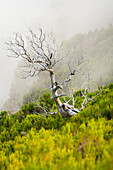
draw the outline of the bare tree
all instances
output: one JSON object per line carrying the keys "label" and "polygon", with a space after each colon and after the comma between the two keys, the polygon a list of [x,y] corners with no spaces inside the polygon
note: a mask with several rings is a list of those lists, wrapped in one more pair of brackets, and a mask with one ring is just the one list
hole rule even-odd
{"label": "bare tree", "polygon": [[[42,30],[42,29],[39,30],[39,34],[34,34],[33,30],[29,29],[29,33],[25,36],[24,34],[24,36],[18,33],[16,33],[14,39],[8,40],[6,44],[11,53],[10,57],[20,58],[18,57],[20,57],[24,59],[24,64],[20,67],[24,67],[24,72],[20,75],[24,78],[26,78],[30,76],[32,77],[37,75],[41,72],[45,71],[49,72],[51,83],[51,90],[52,98],[56,103],[58,110],[64,118],[66,116],[70,116],[74,115],[79,112],[79,110],[74,108],[74,99],[73,101],[73,105],[69,105],[68,102],[61,103],[60,98],[61,97],[65,96],[68,94],[63,94],[62,92],[64,84],[65,84],[71,81],[72,76],[79,72],[80,72],[81,67],[84,62],[85,54],[82,56],[75,55],[77,59],[77,61],[76,65],[74,69],[70,68],[70,72],[67,76],[62,82],[58,84],[58,83],[55,79],[55,75],[54,66],[59,62],[64,59],[66,58],[62,56],[62,58],[58,56],[58,46],[56,45],[56,41],[54,35],[52,34],[45,34]],[[61,94],[59,92],[60,90]]]}

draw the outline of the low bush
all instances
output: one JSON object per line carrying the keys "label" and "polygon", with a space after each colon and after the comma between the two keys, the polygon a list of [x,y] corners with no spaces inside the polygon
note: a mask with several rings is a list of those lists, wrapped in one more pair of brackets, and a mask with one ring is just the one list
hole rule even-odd
{"label": "low bush", "polygon": [[[113,146],[113,84],[105,87],[104,91],[100,95],[95,98],[95,101],[90,102],[85,109],[74,116],[69,118],[62,118],[59,112],[57,115],[52,115],[47,117],[43,115],[37,115],[36,112],[37,106],[33,103],[28,104],[22,107],[20,111],[10,116],[6,111],[1,112],[0,117],[0,169],[2,170],[7,169],[12,170],[19,169],[23,170],[46,169],[62,169],[68,170],[79,169],[83,170],[90,169],[103,169],[107,170],[108,169],[113,170],[113,152],[112,154]],[[47,108],[45,109],[56,109],[55,104],[50,98],[50,94],[48,93],[43,95],[39,102]],[[77,101],[76,105],[80,106],[83,100],[80,96],[80,91],[76,92],[77,97]],[[91,97],[98,93],[98,92],[87,94]]]}

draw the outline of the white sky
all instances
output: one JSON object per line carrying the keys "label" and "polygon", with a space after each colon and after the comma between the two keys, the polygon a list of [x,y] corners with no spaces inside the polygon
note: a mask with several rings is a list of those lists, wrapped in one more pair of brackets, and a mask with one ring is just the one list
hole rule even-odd
{"label": "white sky", "polygon": [[96,29],[94,28],[105,26],[113,21],[113,0],[0,0],[0,106],[2,105],[6,98],[8,98],[10,86],[12,81],[14,70],[17,65],[17,59],[8,58],[4,43],[7,38],[11,35],[13,31],[18,32],[16,31],[22,32],[26,30],[26,27],[24,23],[31,26],[36,28],[40,27],[44,27],[45,30],[53,30],[61,39],[69,37],[79,32],[85,32],[91,29]]}

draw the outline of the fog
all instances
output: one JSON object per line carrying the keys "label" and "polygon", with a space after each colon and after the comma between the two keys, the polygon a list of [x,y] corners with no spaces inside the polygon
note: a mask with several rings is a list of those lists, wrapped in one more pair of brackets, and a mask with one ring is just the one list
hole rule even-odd
{"label": "fog", "polygon": [[4,102],[8,97],[10,88],[13,78],[14,71],[17,65],[18,61],[17,59],[7,57],[8,51],[6,51],[5,42],[12,34],[14,32],[25,32],[27,29],[26,24],[33,28],[38,29],[40,26],[46,30],[50,31],[50,30],[54,31],[58,39],[62,41],[80,32],[87,32],[92,29],[93,30],[97,28],[106,27],[111,23],[113,23],[113,0],[23,0],[0,0],[0,106],[1,108]]}

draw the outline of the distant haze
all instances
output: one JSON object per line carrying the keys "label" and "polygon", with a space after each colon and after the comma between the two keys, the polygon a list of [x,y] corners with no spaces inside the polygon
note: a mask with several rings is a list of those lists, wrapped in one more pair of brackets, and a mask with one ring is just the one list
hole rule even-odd
{"label": "distant haze", "polygon": [[25,24],[29,25],[35,29],[41,27],[45,30],[51,31],[51,30],[55,32],[59,40],[64,40],[80,32],[88,32],[89,30],[108,26],[111,23],[113,23],[113,0],[0,0],[0,108],[8,97],[11,84],[13,78],[13,74],[18,62],[17,59],[8,58],[7,55],[8,51],[6,51],[4,42],[6,41],[8,37],[12,36],[13,31],[18,32],[23,32],[27,30]]}

